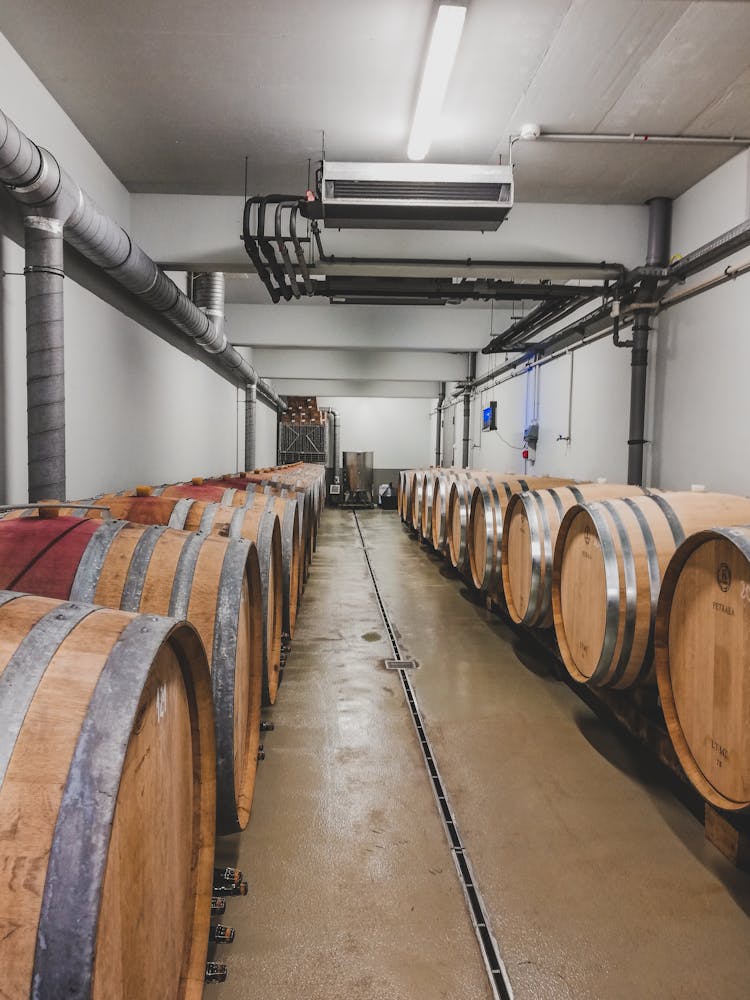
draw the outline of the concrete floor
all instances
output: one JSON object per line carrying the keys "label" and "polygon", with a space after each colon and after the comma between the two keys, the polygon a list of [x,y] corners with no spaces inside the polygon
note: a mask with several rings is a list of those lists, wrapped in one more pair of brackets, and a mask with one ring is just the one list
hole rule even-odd
{"label": "concrete floor", "polygon": [[[395,514],[374,511],[359,514],[379,585],[405,654],[421,663],[412,678],[431,742],[518,1000],[746,1000],[750,992],[750,878],[732,868],[703,838],[703,828],[656,778],[648,762],[554,677],[552,661],[471,600],[468,590],[437,558],[408,537]],[[227,984],[206,988],[206,996],[224,1000],[268,996],[280,1000],[472,1000],[491,996],[398,677],[382,669],[381,660],[390,653],[351,514],[328,510],[273,720],[277,730],[264,737],[268,758],[261,764],[251,824],[245,834],[221,841],[219,861],[242,866],[252,883],[249,898],[229,900],[225,922],[237,927],[236,944],[215,951],[231,968]]]}

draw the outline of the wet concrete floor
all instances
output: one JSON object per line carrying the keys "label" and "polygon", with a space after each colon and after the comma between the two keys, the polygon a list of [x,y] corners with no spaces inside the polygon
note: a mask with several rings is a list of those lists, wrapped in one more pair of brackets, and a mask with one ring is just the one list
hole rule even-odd
{"label": "wet concrete floor", "polygon": [[[611,726],[599,720],[554,673],[554,662],[473,601],[467,588],[439,559],[408,536],[395,513],[359,512],[373,567],[403,653],[421,664],[411,677],[440,769],[518,1000],[746,1000],[750,993],[750,881],[704,842],[702,826],[662,783],[654,770]],[[397,674],[383,670],[382,659],[391,655],[351,513],[327,510],[278,702],[270,713],[277,731],[263,736],[268,758],[261,764],[252,817],[246,833],[220,842],[219,861],[242,866],[252,883],[249,898],[229,900],[225,921],[237,927],[237,942],[215,951],[231,967],[228,983],[204,991],[218,1000],[272,995],[277,1000],[470,1000],[492,996]]]}

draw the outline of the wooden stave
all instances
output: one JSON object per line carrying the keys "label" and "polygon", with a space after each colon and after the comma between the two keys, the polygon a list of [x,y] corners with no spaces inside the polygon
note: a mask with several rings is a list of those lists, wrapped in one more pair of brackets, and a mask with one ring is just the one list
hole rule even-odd
{"label": "wooden stave", "polygon": [[[502,587],[508,612],[514,622],[535,628],[550,628],[553,624],[552,595],[552,564],[555,544],[562,516],[575,504],[600,499],[614,499],[645,494],[643,487],[614,484],[583,483],[544,489],[536,489],[513,495],[509,501],[505,513],[501,554]],[[508,561],[508,535],[512,529],[513,519],[520,508],[524,509],[529,530],[529,541],[532,548],[532,578],[528,604],[523,614],[518,610],[513,596],[512,569]],[[547,496],[553,503],[544,503]]]}
{"label": "wooden stave", "polygon": [[421,519],[423,477],[425,470],[419,469],[414,472],[412,477],[411,500],[411,506],[409,514],[408,523],[411,528],[418,532]]}
{"label": "wooden stave", "polygon": [[403,507],[405,488],[405,483],[407,472],[406,470],[399,470],[399,478],[397,492],[397,510],[401,521],[404,522],[404,511]]}
{"label": "wooden stave", "polygon": [[300,582],[299,529],[298,501],[290,497],[279,497],[274,494],[267,495],[265,510],[276,514],[279,519],[282,551],[282,573],[283,587],[282,634],[290,640],[295,630]]}
{"label": "wooden stave", "polygon": [[[734,813],[750,811],[750,793],[743,799],[731,798],[712,783],[695,754],[694,747],[687,738],[677,705],[672,678],[670,651],[671,617],[675,595],[682,575],[692,558],[705,545],[714,542],[728,543],[750,568],[750,527],[742,525],[734,527],[712,527],[690,534],[676,549],[665,570],[658,603],[654,633],[654,664],[660,699],[670,739],[682,767],[691,783],[707,802],[716,807]],[[717,741],[734,756],[734,746],[722,738]],[[709,656],[703,662],[715,664],[714,656]],[[711,739],[715,740],[717,734],[712,726]],[[721,593],[722,603],[727,599]]]}
{"label": "wooden stave", "polygon": [[[220,577],[210,581],[197,566],[207,544],[215,547],[217,540],[201,532],[187,533],[161,525],[142,526],[119,520],[98,523],[84,550],[75,556],[78,560],[67,599],[78,602],[103,605],[128,613],[156,613],[193,622],[192,600],[194,593],[216,594],[215,612],[196,626],[209,658],[215,706],[217,761],[216,787],[217,827],[221,835],[244,830],[249,819],[257,765],[257,746],[259,742],[262,670],[259,646],[262,627],[259,557],[253,542],[217,539],[222,552]],[[235,681],[238,676],[249,692],[247,725],[241,724],[244,742],[241,754],[235,744],[236,728]],[[246,624],[249,660],[241,663],[238,642],[241,629],[242,587],[246,581],[248,593]],[[158,577],[158,564],[169,548],[178,553],[174,575],[164,589]],[[49,597],[51,592],[43,579],[26,577],[21,581],[40,596]],[[93,523],[74,518],[59,518],[56,525],[62,528],[68,522],[87,526]],[[235,773],[235,761],[238,756],[242,767],[241,777]],[[43,558],[35,563],[36,574],[43,566]],[[126,575],[122,573],[123,557],[127,563]]]}
{"label": "wooden stave", "polygon": [[432,517],[434,485],[434,469],[430,469],[424,472],[422,479],[422,500],[420,518],[418,532],[420,538],[426,540],[431,538],[432,534]]}
{"label": "wooden stave", "polygon": [[405,470],[404,494],[402,500],[402,522],[408,526],[409,521],[409,512],[411,508],[412,482],[412,478],[415,470]]}
{"label": "wooden stave", "polygon": [[434,478],[433,493],[432,544],[434,549],[443,554],[447,554],[448,540],[448,511],[450,491],[453,481],[463,475],[462,470],[444,469],[438,471]]}
{"label": "wooden stave", "polygon": [[273,705],[276,697],[280,672],[283,611],[283,572],[280,522],[277,514],[265,510],[267,498],[256,508],[255,498],[244,507],[218,507],[211,512],[212,521],[205,529],[213,534],[227,537],[252,539],[257,547],[260,568],[263,615],[265,640],[262,644],[263,654],[263,705]]}
{"label": "wooden stave", "polygon": [[453,567],[461,571],[465,568],[468,557],[468,553],[466,545],[466,528],[469,498],[469,478],[459,476],[452,480],[448,493],[448,500],[446,516],[446,553]]}
{"label": "wooden stave", "polygon": [[[92,698],[79,698],[80,684],[74,689],[82,711],[81,727],[71,751],[67,781],[60,785],[60,800],[47,859],[43,893],[28,894],[26,907],[39,905],[34,963],[29,996],[41,1000],[54,996],[111,997],[111,982],[96,990],[96,965],[109,842],[114,829],[126,757],[145,687],[167,642],[173,647],[186,687],[193,697],[190,715],[195,734],[191,742],[196,753],[187,771],[196,788],[197,826],[193,817],[195,879],[190,933],[186,935],[187,958],[180,981],[169,994],[185,999],[201,997],[208,937],[215,828],[215,744],[210,679],[204,650],[196,631],[185,622],[153,615],[134,615],[75,602],[65,602],[4,591],[0,595],[0,619],[9,608],[42,608],[36,623],[19,642],[11,659],[0,665],[0,683],[6,688],[1,710],[7,717],[18,694],[18,677],[26,685],[29,709],[15,701],[18,718],[14,743],[17,747],[30,711],[66,642],[84,642],[89,655],[83,660],[75,654],[75,671],[79,677],[91,675]],[[111,647],[93,650],[83,630],[104,620],[114,634]],[[3,807],[3,783],[8,772],[4,766],[0,775],[0,815]],[[20,657],[21,674],[10,677],[13,659]],[[48,629],[41,645],[33,641],[41,629]],[[97,678],[93,659],[104,657]],[[16,680],[15,691],[8,696],[7,683]],[[17,839],[5,838],[6,849],[10,850]],[[147,912],[160,912],[155,900]],[[13,767],[12,749],[6,764]],[[14,938],[13,948],[24,947]],[[8,640],[7,620],[3,635]]]}
{"label": "wooden stave", "polygon": [[222,509],[215,525],[217,532],[225,531],[232,537],[238,537],[249,528],[251,515],[258,514],[256,540],[260,568],[263,614],[266,640],[263,644],[263,673],[262,696],[263,704],[267,706],[275,703],[280,677],[283,610],[283,578],[281,532],[279,519],[275,512],[250,508]]}
{"label": "wooden stave", "polygon": [[[726,519],[718,506],[723,503],[735,514],[727,519],[739,523],[750,516],[750,500],[729,494],[672,492],[664,493],[646,490],[643,496],[578,504],[567,511],[561,523],[553,559],[553,618],[560,655],[567,670],[575,680],[589,685],[622,689],[638,684],[655,683],[652,652],[656,609],[663,574],[674,551],[689,534]],[[607,595],[604,640],[594,671],[589,676],[580,669],[571,651],[565,631],[560,590],[562,564],[568,534],[577,516],[589,516],[602,553]],[[625,602],[620,601],[620,552],[624,556],[622,562]],[[631,520],[638,530],[629,536],[626,524]],[[644,555],[635,556],[633,539]]]}

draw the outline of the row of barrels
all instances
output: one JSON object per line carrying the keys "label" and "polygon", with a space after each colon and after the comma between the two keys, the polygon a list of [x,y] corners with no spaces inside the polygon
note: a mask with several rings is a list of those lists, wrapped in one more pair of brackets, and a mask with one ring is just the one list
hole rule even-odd
{"label": "row of barrels", "polygon": [[699,492],[664,492],[620,484],[570,482],[481,471],[433,468],[401,472],[398,508],[402,519],[416,535],[439,551],[477,588],[497,600],[514,621],[531,629],[553,629],[561,659],[574,680],[592,686],[620,689],[657,684],[668,732],[686,774],[707,801],[725,810],[750,810],[750,499],[741,496]]}
{"label": "row of barrels", "polygon": [[259,753],[262,706],[276,701],[282,657],[295,630],[297,609],[313,551],[325,493],[322,467],[301,465],[154,488],[144,487],[63,505],[53,502],[0,512],[0,964],[4,997],[195,998],[202,996],[210,928],[215,836],[243,830],[249,821]]}

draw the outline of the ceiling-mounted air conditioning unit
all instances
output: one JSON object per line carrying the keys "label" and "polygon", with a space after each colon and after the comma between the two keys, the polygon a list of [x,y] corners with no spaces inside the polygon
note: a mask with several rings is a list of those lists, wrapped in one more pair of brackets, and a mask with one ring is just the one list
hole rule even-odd
{"label": "ceiling-mounted air conditioning unit", "polygon": [[329,228],[497,230],[513,205],[513,180],[511,166],[437,164],[425,163],[352,163],[323,161],[321,195],[322,219]]}

